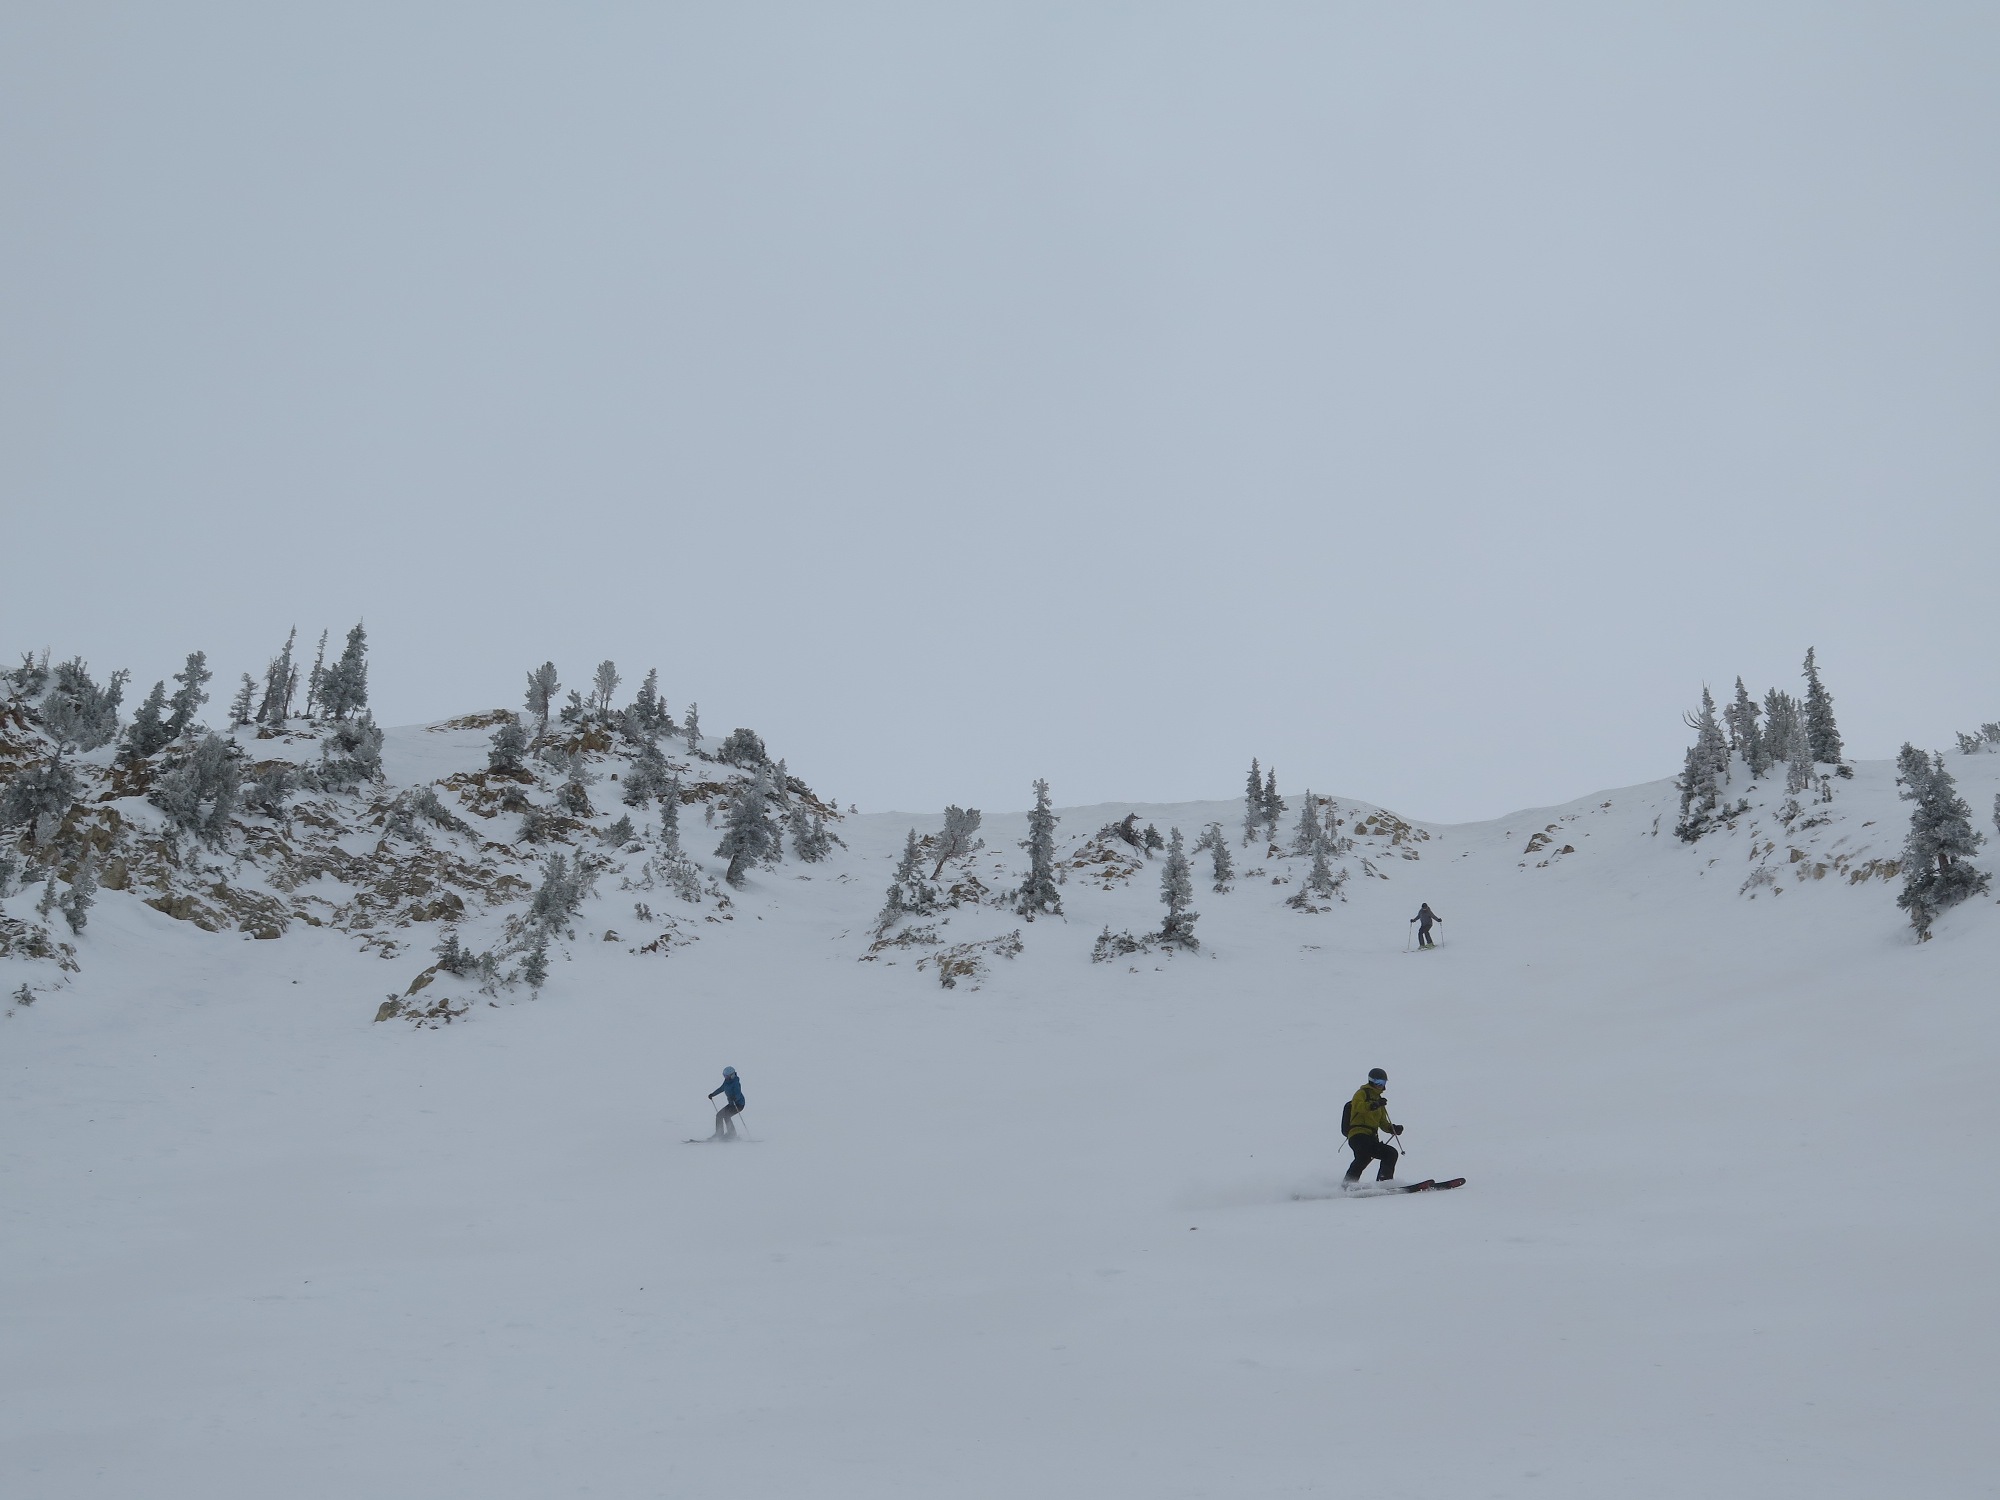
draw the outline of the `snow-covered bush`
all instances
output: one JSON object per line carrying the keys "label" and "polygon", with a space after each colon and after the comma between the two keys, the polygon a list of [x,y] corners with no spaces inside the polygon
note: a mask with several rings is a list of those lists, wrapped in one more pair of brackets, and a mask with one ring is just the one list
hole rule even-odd
{"label": "snow-covered bush", "polygon": [[319,784],[327,790],[353,791],[363,783],[379,776],[382,768],[381,753],[384,735],[364,709],[357,717],[338,721],[321,746],[322,763],[318,773]]}
{"label": "snow-covered bush", "polygon": [[172,832],[195,835],[209,842],[219,842],[226,835],[229,818],[235,807],[242,777],[236,745],[209,731],[156,781],[149,798],[165,815]]}
{"label": "snow-covered bush", "polygon": [[110,742],[118,733],[118,711],[129,672],[116,671],[102,688],[90,676],[86,665],[80,657],[56,665],[53,683],[39,706],[43,726],[59,743],[88,752]]}

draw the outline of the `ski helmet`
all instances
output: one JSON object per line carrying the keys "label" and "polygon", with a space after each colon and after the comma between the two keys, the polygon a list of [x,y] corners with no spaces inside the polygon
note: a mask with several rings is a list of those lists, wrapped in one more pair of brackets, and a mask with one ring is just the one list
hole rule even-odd
{"label": "ski helmet", "polygon": [[1386,1084],[1388,1076],[1384,1069],[1378,1067],[1370,1069],[1367,1080],[1372,1084]]}
{"label": "ski helmet", "polygon": [[733,1067],[726,1066],[723,1071],[724,1078],[734,1078],[737,1076],[736,1071]]}

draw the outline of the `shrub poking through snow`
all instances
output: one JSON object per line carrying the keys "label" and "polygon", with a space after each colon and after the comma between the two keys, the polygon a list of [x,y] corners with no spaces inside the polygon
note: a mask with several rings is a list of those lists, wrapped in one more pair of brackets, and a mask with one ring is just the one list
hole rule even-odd
{"label": "shrub poking through snow", "polygon": [[156,780],[150,799],[164,813],[171,829],[178,834],[194,834],[211,843],[221,843],[237,801],[241,779],[236,746],[209,731],[170,769]]}

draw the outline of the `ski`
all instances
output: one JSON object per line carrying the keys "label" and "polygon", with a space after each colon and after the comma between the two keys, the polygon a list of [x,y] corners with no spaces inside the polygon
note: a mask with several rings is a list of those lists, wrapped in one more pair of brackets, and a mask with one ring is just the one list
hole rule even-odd
{"label": "ski", "polygon": [[1461,1177],[1447,1180],[1426,1179],[1415,1183],[1377,1182],[1345,1187],[1331,1193],[1293,1193],[1292,1201],[1323,1201],[1336,1198],[1357,1198],[1448,1190],[1464,1186],[1467,1180]]}

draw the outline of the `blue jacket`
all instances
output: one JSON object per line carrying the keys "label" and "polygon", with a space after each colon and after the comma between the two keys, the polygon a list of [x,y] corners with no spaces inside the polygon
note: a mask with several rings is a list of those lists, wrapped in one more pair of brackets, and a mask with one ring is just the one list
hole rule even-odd
{"label": "blue jacket", "polygon": [[726,1094],[729,1104],[741,1109],[745,1104],[740,1079],[728,1076],[717,1090],[712,1091],[708,1096],[711,1100],[719,1093]]}

